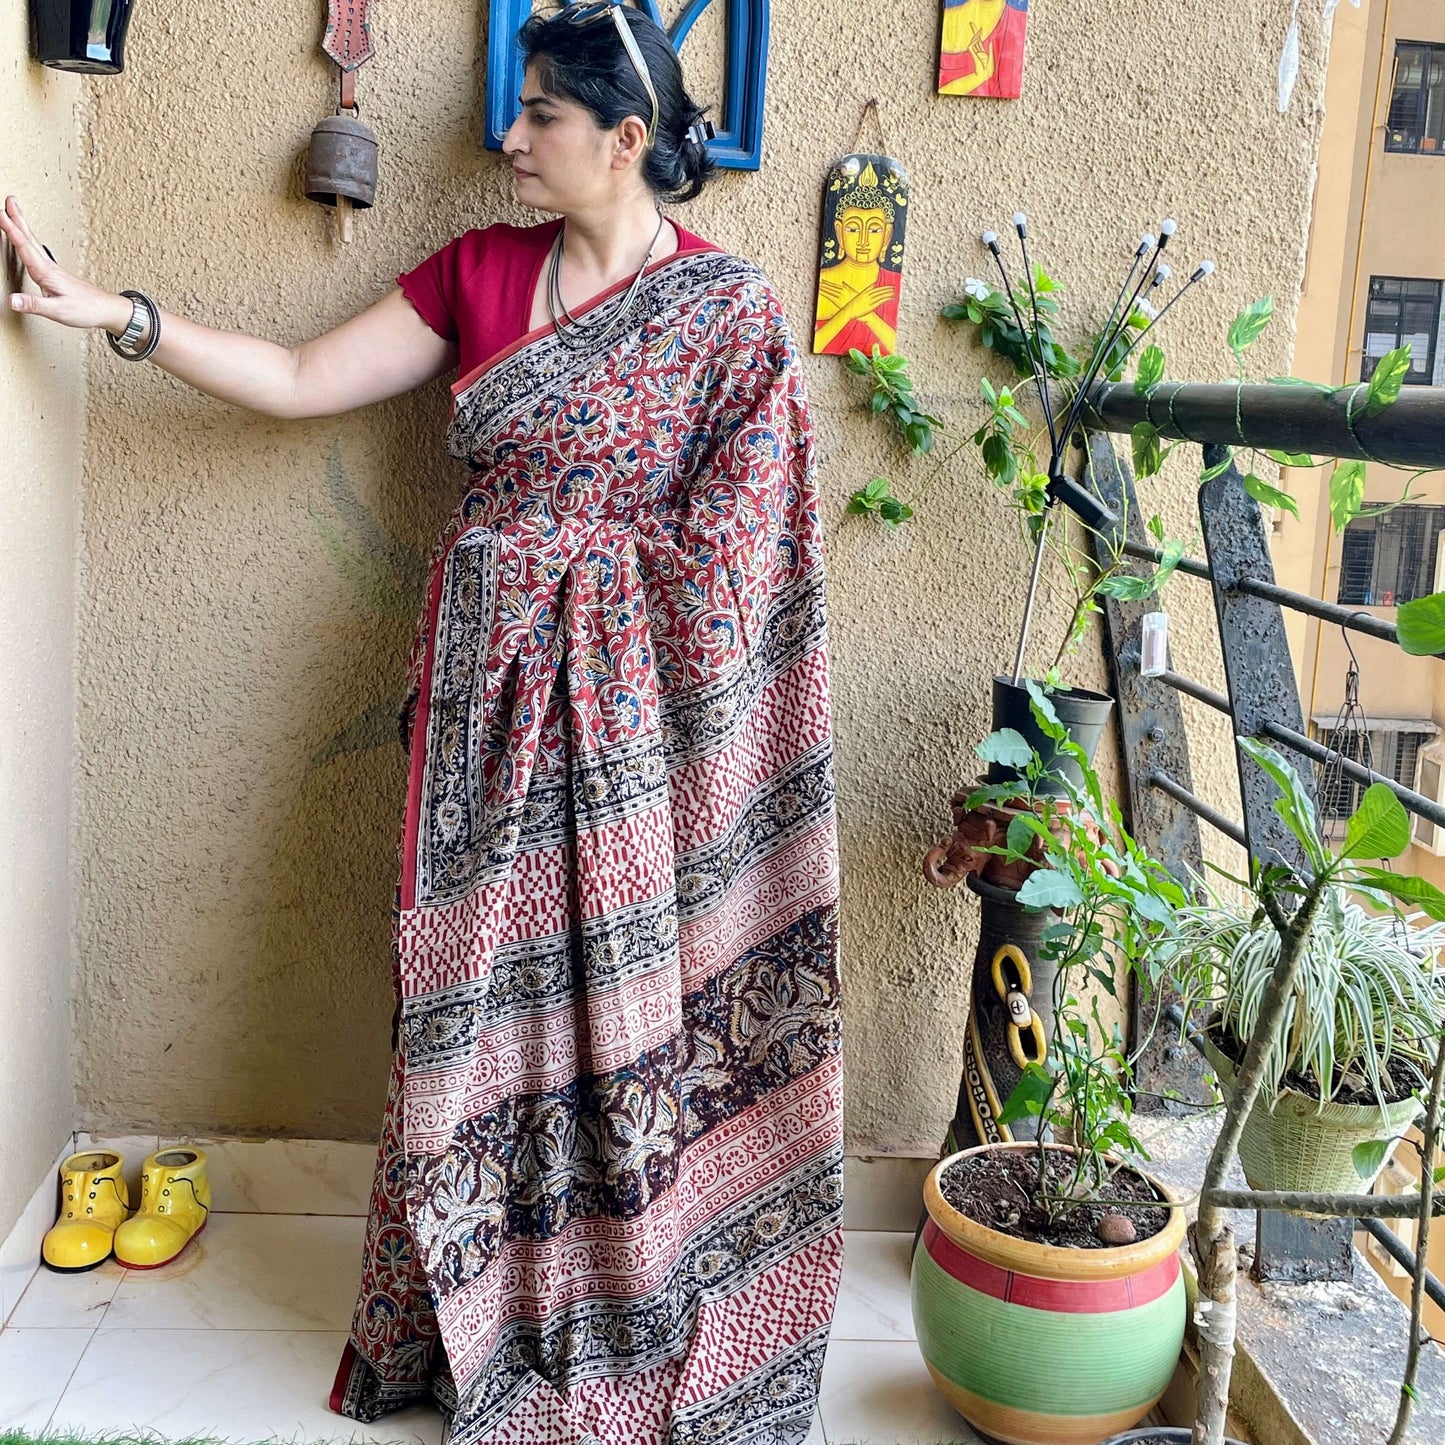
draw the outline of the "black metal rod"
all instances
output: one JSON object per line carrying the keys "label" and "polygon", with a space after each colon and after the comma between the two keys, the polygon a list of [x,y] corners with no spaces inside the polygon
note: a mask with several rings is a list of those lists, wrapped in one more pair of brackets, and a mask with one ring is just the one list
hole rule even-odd
{"label": "black metal rod", "polygon": [[[1234,584],[1234,590],[1277,603],[1282,606],[1361,633],[1398,645],[1397,624],[1362,611],[1323,601],[1275,584],[1252,579],[1244,579]],[[1125,541],[1122,551],[1129,555],[1158,564],[1164,559],[1162,550],[1153,546]],[[1193,558],[1183,558],[1178,564],[1177,570],[1207,580],[1211,576],[1208,564]]]}
{"label": "black metal rod", "polygon": [[1338,750],[1329,748],[1281,724],[1266,720],[1261,729],[1263,734],[1317,762],[1337,766],[1345,776],[1367,785],[1378,782],[1386,785],[1408,810],[1440,826],[1445,827],[1445,806],[1416,792],[1395,780],[1375,772],[1344,756]]}
{"label": "black metal rod", "polygon": [[1146,777],[1147,785],[1157,789],[1174,799],[1200,819],[1207,822],[1242,846],[1247,846],[1243,828],[1180,785],[1166,773],[1153,769]]}
{"label": "black metal rod", "polygon": [[1358,610],[1327,602],[1273,584],[1251,579],[1238,581],[1236,588],[1241,592],[1275,602],[1284,607],[1307,614],[1336,625],[1398,645],[1397,627],[1395,623]]}
{"label": "black metal rod", "polygon": [[1407,468],[1445,468],[1445,388],[1404,387],[1393,404],[1368,417],[1364,415],[1365,386],[1341,388],[1328,394],[1306,387],[1259,384],[1164,383],[1141,395],[1130,382],[1098,386],[1083,413],[1084,424],[1126,434],[1140,421],[1149,421],[1164,437],[1206,444],[1252,448],[1375,461]]}
{"label": "black metal rod", "polygon": [[1224,694],[1171,670],[1166,670],[1158,675],[1158,680],[1218,711],[1228,714],[1230,710],[1229,700]]}
{"label": "black metal rod", "polygon": [[[1376,1218],[1357,1219],[1358,1226],[1380,1245],[1393,1260],[1413,1276],[1417,1263],[1417,1257],[1389,1227]],[[1428,1296],[1439,1308],[1445,1309],[1445,1288],[1435,1276],[1427,1270],[1425,1277],[1425,1289]]]}
{"label": "black metal rod", "polygon": [[[1419,1218],[1420,1199],[1403,1195],[1387,1196],[1321,1193],[1297,1191],[1258,1191],[1247,1189],[1221,1189],[1214,1193],[1215,1204],[1224,1209],[1271,1210],[1356,1218]],[[1436,1197],[1431,1216],[1445,1216],[1445,1197]]]}

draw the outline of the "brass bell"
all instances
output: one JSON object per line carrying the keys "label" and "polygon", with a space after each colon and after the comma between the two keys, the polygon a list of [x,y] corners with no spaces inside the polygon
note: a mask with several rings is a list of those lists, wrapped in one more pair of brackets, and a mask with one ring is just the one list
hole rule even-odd
{"label": "brass bell", "polygon": [[374,133],[356,117],[337,113],[321,121],[314,129],[307,152],[305,190],[308,198],[328,206],[335,206],[340,196],[359,208],[370,208],[374,203],[378,173],[378,142]]}

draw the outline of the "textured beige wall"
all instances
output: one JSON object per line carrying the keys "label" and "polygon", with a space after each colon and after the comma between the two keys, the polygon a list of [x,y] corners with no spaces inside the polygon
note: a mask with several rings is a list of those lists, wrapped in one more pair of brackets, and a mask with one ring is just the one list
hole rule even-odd
{"label": "textured beige wall", "polygon": [[[442,453],[443,387],[338,420],[283,424],[246,416],[94,351],[81,636],[82,857],[80,1035],[86,1063],[109,1062],[82,1096],[87,1123],[373,1137],[383,1097],[389,1012],[388,919],[404,771],[389,719],[408,635],[413,566],[462,481]],[[822,176],[851,147],[861,101],[879,95],[889,144],[914,181],[901,333],[923,391],[940,410],[970,416],[980,360],[936,315],[982,265],[978,226],[1029,209],[1040,259],[1071,284],[1070,335],[1096,320],[1140,231],[1166,208],[1178,216],[1185,255],[1216,254],[1222,274],[1170,331],[1171,375],[1223,373],[1226,322],[1243,302],[1273,291],[1283,319],[1260,349],[1261,367],[1284,366],[1302,262],[1321,91],[1320,39],[1311,28],[1293,110],[1277,115],[1273,74],[1288,7],[1260,0],[1219,8],[1167,0],[1139,10],[1043,2],[1034,9],[1025,100],[1011,104],[934,95],[938,15],[933,4],[813,6],[775,3],[764,169],[726,175],[682,219],[769,270],[797,326],[808,325]],[[194,317],[295,342],[383,295],[395,273],[467,226],[518,217],[501,162],[479,147],[480,9],[456,0],[375,8],[378,59],[362,73],[358,94],[382,145],[382,197],[343,250],[298,189],[299,154],[332,93],[310,10],[269,0],[243,11],[183,0],[137,11],[127,78],[96,84],[87,177],[95,280],[143,286]],[[842,843],[849,1133],[851,1150],[934,1151],[952,1107],[976,911],[968,897],[929,890],[918,869],[986,723],[987,678],[1006,662],[1026,561],[1008,518],[974,465],[955,466],[908,530],[890,538],[844,512],[848,494],[881,467],[903,470],[838,361],[809,358],[829,541]],[[1233,765],[1217,729],[1198,761],[1205,789],[1223,800]],[[1185,468],[1150,493],[1188,530],[1191,481]],[[1211,629],[1177,648],[1184,666],[1208,676]],[[1207,618],[1208,596],[1182,582],[1172,605]],[[1101,676],[1094,654],[1077,666],[1079,681]]]}
{"label": "textured beige wall", "polygon": [[[84,390],[82,336],[26,322],[6,308],[0,316],[0,1239],[18,1216],[74,1125],[70,1002],[72,895],[71,820],[72,754],[75,720],[75,582]],[[30,63],[25,0],[0,0],[0,196],[12,189],[28,199],[30,220],[54,250],[74,265],[83,261],[76,114],[82,83]],[[0,239],[6,293],[18,282],[15,259]]]}

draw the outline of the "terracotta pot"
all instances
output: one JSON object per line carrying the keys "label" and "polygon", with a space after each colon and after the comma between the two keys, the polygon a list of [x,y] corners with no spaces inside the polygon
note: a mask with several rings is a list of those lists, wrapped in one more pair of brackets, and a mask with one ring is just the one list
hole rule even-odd
{"label": "terracotta pot", "polygon": [[928,1218],[912,1264],[912,1305],[917,1338],[930,1374],[949,1401],[975,1428],[1011,1445],[1093,1445],[1140,1422],[1161,1396],[1174,1372],[1184,1334],[1186,1303],[1178,1250],[1186,1232],[1184,1210],[1172,1210],[1166,1229],[1149,1239],[1119,1248],[1079,1249],[1035,1243],[1003,1234],[958,1213],[943,1197],[938,1180],[954,1160],[996,1150],[1033,1151],[1028,1142],[969,1149],[940,1161],[923,1186]]}

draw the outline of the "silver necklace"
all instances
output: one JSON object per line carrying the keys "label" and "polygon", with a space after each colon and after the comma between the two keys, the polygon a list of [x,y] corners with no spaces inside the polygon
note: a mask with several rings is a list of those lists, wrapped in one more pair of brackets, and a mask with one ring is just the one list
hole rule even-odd
{"label": "silver necklace", "polygon": [[638,294],[645,273],[653,258],[665,224],[665,217],[659,212],[658,224],[645,258],[627,291],[613,303],[604,303],[593,311],[604,313],[595,319],[574,317],[567,309],[562,299],[560,287],[560,268],[564,229],[559,232],[550,257],[547,288],[548,307],[554,328],[560,339],[571,348],[594,347],[610,338],[630,312]]}

